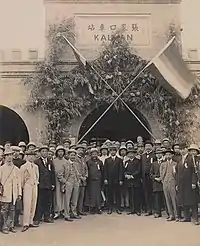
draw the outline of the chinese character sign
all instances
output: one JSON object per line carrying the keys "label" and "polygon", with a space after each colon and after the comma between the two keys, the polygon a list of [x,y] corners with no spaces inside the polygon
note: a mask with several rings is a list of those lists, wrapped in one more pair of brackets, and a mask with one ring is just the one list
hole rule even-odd
{"label": "chinese character sign", "polygon": [[85,46],[94,46],[99,45],[104,42],[108,42],[111,40],[112,36],[116,31],[121,30],[125,38],[131,45],[136,46],[150,46],[150,15],[140,15],[142,16],[134,15],[77,15],[76,18],[76,25],[77,41],[78,45]]}

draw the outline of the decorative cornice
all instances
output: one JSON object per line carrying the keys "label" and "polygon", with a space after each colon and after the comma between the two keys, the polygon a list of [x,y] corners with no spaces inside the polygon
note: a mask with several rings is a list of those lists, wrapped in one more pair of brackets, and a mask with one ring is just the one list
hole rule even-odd
{"label": "decorative cornice", "polygon": [[181,0],[44,0],[45,3],[58,3],[75,4],[179,4],[183,1]]}

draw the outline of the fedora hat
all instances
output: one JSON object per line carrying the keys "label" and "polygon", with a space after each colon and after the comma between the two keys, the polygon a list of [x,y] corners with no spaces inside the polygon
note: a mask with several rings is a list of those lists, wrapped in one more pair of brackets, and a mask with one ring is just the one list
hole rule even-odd
{"label": "fedora hat", "polygon": [[90,153],[95,153],[93,152],[99,153],[99,150],[96,148],[91,148]]}
{"label": "fedora hat", "polygon": [[108,150],[108,145],[107,147],[104,143],[100,148],[100,151],[104,149]]}
{"label": "fedora hat", "polygon": [[151,140],[147,140],[145,143],[146,144],[144,145],[149,144],[153,146],[153,144]]}
{"label": "fedora hat", "polygon": [[169,149],[164,150],[163,153],[164,154],[169,153],[174,154],[174,151],[173,150],[169,148]]}
{"label": "fedora hat", "polygon": [[157,148],[155,152],[155,154],[163,154],[163,150],[161,148]]}
{"label": "fedora hat", "polygon": [[74,148],[70,148],[68,151],[68,154],[73,153],[77,154],[77,152]]}
{"label": "fedora hat", "polygon": [[197,145],[195,144],[191,144],[188,149],[189,151],[192,150],[197,150],[199,153],[199,149]]}
{"label": "fedora hat", "polygon": [[165,141],[170,142],[170,139],[169,138],[165,138],[161,141],[164,142]]}
{"label": "fedora hat", "polygon": [[154,143],[157,144],[161,145],[162,143],[163,142],[159,139],[156,139]]}
{"label": "fedora hat", "polygon": [[21,150],[22,149],[18,146],[11,146],[11,149],[15,152],[16,151],[20,152]]}
{"label": "fedora hat", "polygon": [[85,147],[81,144],[77,144],[75,147],[76,150],[80,148],[85,149]]}
{"label": "fedora hat", "polygon": [[66,139],[62,142],[64,143],[68,143],[71,144],[71,140],[70,139]]}
{"label": "fedora hat", "polygon": [[137,149],[133,148],[128,148],[127,150],[127,154],[130,153],[137,153]]}
{"label": "fedora hat", "polygon": [[[66,151],[66,150],[62,145],[58,145],[55,151],[54,150],[55,156],[59,150],[63,150],[65,155]],[[52,150],[52,152],[53,152],[53,151]]]}
{"label": "fedora hat", "polygon": [[27,150],[26,152],[25,150],[25,155],[36,155],[36,152],[32,150]]}
{"label": "fedora hat", "polygon": [[10,147],[8,150],[7,148],[4,152],[4,156],[9,155],[14,153],[14,152]]}
{"label": "fedora hat", "polygon": [[39,147],[39,152],[44,149],[47,149],[49,152],[49,147],[47,145],[43,145]]}

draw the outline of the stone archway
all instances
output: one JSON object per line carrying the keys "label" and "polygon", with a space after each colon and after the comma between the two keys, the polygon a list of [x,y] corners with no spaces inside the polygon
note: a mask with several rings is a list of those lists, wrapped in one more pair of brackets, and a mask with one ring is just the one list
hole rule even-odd
{"label": "stone archway", "polygon": [[[127,109],[121,109],[118,111],[114,109],[110,109],[106,114],[96,125],[87,135],[85,138],[88,141],[95,139],[99,142],[103,142],[106,139],[116,140],[120,140],[124,139],[127,140],[129,139],[135,141],[138,136],[143,136],[144,140],[151,139],[150,135],[136,119]],[[107,108],[103,106],[93,110],[90,114],[89,113],[83,121],[78,134],[78,139],[80,139],[84,134],[92,125],[99,117],[104,111]],[[151,131],[150,124],[140,111],[134,109],[134,112],[137,116],[147,128]]]}
{"label": "stone archway", "polygon": [[25,141],[27,144],[29,140],[29,135],[28,130],[23,120],[16,112],[9,108],[5,106],[0,105],[0,144],[4,144],[6,141],[10,141],[11,143],[15,145],[19,143],[21,141]]}

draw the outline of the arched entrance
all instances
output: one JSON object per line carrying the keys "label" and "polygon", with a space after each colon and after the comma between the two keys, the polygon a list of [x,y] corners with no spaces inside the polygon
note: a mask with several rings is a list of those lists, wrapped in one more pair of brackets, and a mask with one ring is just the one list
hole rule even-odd
{"label": "arched entrance", "polygon": [[9,141],[14,145],[18,144],[20,141],[24,141],[27,143],[29,140],[29,136],[27,128],[22,118],[15,112],[7,107],[0,105],[0,144],[5,144],[6,141]]}
{"label": "arched entrance", "polygon": [[[144,140],[151,139],[151,136],[130,112],[126,109],[122,109],[118,111],[114,109],[110,109],[104,116],[96,125],[87,135],[84,139],[90,141],[95,139],[99,142],[103,142],[106,138],[114,141],[129,140],[135,141],[138,136],[143,136]],[[80,128],[79,133],[79,140],[105,110],[107,108],[102,106],[97,109],[93,110],[84,120]],[[134,110],[134,112],[137,116],[147,128],[151,131],[150,126],[148,122],[144,116],[138,110]]]}

